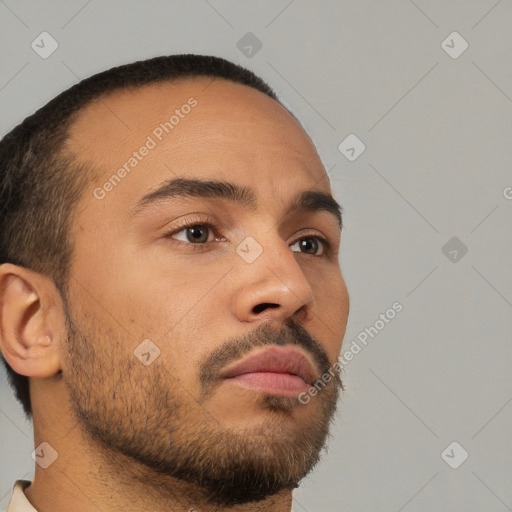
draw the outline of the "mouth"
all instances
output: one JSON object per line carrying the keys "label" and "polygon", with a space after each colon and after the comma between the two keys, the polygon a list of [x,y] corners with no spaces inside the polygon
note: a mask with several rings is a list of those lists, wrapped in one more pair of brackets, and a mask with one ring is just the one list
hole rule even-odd
{"label": "mouth", "polygon": [[276,396],[295,396],[309,389],[312,384],[317,378],[317,373],[309,359],[294,347],[281,347],[273,346],[257,352],[230,366],[221,374],[222,378],[242,387]]}

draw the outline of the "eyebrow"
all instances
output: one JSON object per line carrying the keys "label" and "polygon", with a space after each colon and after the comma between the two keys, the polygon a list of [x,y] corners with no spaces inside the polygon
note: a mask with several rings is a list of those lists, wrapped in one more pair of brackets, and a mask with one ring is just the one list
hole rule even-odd
{"label": "eyebrow", "polygon": [[[155,190],[143,196],[132,211],[130,216],[135,216],[139,214],[151,204],[177,197],[194,197],[220,199],[232,202],[251,209],[256,209],[257,205],[255,192],[251,188],[227,181],[194,179],[186,178],[175,178],[165,182]],[[335,217],[340,230],[342,230],[342,214],[343,210],[339,203],[329,194],[320,191],[308,190],[297,194],[287,209],[287,213],[307,211],[325,211]]]}

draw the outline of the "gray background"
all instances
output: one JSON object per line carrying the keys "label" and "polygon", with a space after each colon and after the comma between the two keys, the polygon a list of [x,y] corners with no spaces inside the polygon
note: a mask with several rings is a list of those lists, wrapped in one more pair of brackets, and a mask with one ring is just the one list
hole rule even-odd
{"label": "gray background", "polygon": [[[317,145],[331,179],[335,195],[345,209],[340,262],[352,300],[345,348],[397,300],[404,308],[347,364],[344,378],[348,388],[342,399],[328,454],[295,494],[294,511],[512,511],[512,381],[510,369],[512,358],[512,238],[510,226],[512,207],[511,139],[512,131],[512,3],[504,0],[442,1],[234,1],[19,1],[0,1],[0,129],[1,135],[78,79],[115,65],[162,54],[202,53],[219,55],[247,66],[266,79],[299,117]],[[32,432],[2,375],[0,394],[1,464],[0,508],[7,505],[14,479],[33,477]],[[49,32],[60,46],[49,58],[43,60],[30,46],[43,30]],[[367,146],[353,162],[345,157],[359,154],[356,147],[343,154],[337,147],[352,132]],[[463,48],[463,40],[448,36],[456,30],[470,46],[458,58],[451,57]],[[257,37],[263,47],[251,45],[249,31]],[[456,470],[449,466],[460,463],[464,450],[470,455]],[[442,249],[453,236],[456,244]]]}

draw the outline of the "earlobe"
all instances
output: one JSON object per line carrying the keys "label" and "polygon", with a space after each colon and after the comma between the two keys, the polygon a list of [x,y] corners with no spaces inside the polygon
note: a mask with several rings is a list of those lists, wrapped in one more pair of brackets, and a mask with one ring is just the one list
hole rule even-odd
{"label": "earlobe", "polygon": [[45,276],[26,268],[7,263],[0,265],[0,348],[5,359],[15,372],[30,377],[49,377],[58,373],[60,369],[59,345],[65,334],[64,327],[64,316],[60,296],[52,280]]}

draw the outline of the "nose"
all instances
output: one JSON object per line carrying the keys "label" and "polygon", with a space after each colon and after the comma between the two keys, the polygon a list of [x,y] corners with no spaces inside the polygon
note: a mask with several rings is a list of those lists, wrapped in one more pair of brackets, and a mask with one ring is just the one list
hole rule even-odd
{"label": "nose", "polygon": [[251,263],[247,263],[241,259],[238,263],[240,279],[238,288],[233,297],[233,312],[240,322],[265,322],[272,321],[280,324],[289,317],[294,316],[297,321],[308,322],[313,316],[314,295],[312,288],[290,247],[280,238],[263,247],[263,251],[259,257]]}

